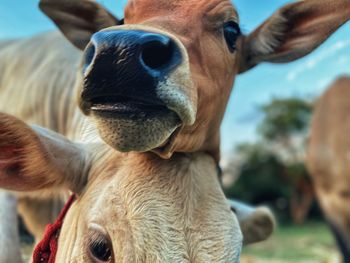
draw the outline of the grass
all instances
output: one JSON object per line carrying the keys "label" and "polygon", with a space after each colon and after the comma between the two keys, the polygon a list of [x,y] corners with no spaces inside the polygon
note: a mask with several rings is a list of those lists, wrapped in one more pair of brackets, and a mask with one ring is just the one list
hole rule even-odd
{"label": "grass", "polygon": [[280,226],[269,240],[261,243],[244,248],[243,253],[242,263],[263,263],[267,262],[280,263],[290,263],[294,262],[303,263],[341,263],[333,237],[325,224],[321,223],[308,223],[302,226]]}

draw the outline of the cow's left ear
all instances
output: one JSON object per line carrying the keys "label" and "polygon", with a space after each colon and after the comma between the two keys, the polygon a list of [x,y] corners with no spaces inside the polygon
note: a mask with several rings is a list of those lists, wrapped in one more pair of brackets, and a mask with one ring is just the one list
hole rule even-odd
{"label": "cow's left ear", "polygon": [[70,141],[64,137],[54,132],[38,126],[29,126],[13,116],[2,113],[0,113],[0,188],[15,191],[33,191],[54,188],[63,187],[79,194],[84,187],[87,180],[90,161],[89,156],[83,146]]}
{"label": "cow's left ear", "polygon": [[284,63],[293,61],[307,55],[324,42],[329,36],[350,19],[350,0],[305,0],[287,5],[279,10],[257,29],[247,37],[242,37],[239,41],[240,53],[239,72],[242,73],[262,62]]}
{"label": "cow's left ear", "polygon": [[89,42],[92,35],[102,29],[120,24],[121,22],[101,5],[91,0],[41,0],[39,6],[42,11],[56,24],[69,41],[79,49],[83,50]]}
{"label": "cow's left ear", "polygon": [[262,206],[255,208],[234,200],[229,200],[231,206],[231,210],[235,213],[239,222],[240,226],[243,236],[243,244],[246,245],[263,241],[270,237],[274,230],[276,225],[274,216],[270,210],[266,207],[262,207]]}

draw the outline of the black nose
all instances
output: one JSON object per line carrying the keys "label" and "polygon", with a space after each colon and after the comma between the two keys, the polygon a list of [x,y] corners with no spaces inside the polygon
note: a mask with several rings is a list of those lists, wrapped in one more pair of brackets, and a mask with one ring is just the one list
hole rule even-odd
{"label": "black nose", "polygon": [[176,68],[181,64],[182,59],[180,50],[175,41],[165,35],[143,31],[129,30],[114,30],[112,31],[104,31],[94,34],[84,54],[84,60],[85,90],[83,94],[88,99],[92,96],[106,95],[111,94],[115,95],[122,94],[126,95],[131,92],[133,96],[152,96],[149,94],[154,94],[158,83],[163,80]]}
{"label": "black nose", "polygon": [[[86,51],[85,56],[85,68],[89,68],[96,59],[104,60],[105,63],[113,62],[108,56],[113,55],[116,63],[125,65],[138,63],[148,74],[158,76],[167,72],[178,65],[181,61],[181,57],[174,41],[167,36],[159,34],[140,31],[131,31],[121,30],[119,31],[107,31],[96,33],[92,38],[91,44]],[[120,61],[115,59],[119,57]]]}

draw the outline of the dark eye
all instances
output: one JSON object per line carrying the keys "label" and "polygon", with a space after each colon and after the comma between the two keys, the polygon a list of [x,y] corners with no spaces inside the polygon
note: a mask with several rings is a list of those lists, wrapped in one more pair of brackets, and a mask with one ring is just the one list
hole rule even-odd
{"label": "dark eye", "polygon": [[112,252],[108,241],[106,240],[95,240],[90,243],[90,251],[93,257],[99,261],[97,262],[110,262],[112,257]]}
{"label": "dark eye", "polygon": [[234,52],[236,49],[236,43],[238,38],[240,37],[241,33],[239,26],[236,22],[232,21],[230,21],[224,24],[224,36],[228,46],[231,52]]}

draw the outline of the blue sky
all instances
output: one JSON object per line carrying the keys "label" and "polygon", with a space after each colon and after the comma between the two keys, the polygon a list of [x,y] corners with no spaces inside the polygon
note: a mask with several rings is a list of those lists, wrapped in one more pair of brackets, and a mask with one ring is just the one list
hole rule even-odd
{"label": "blue sky", "polygon": [[[222,128],[222,148],[225,153],[231,151],[237,143],[255,140],[255,128],[261,117],[258,110],[258,106],[269,101],[274,97],[297,96],[311,98],[316,97],[338,76],[344,74],[350,74],[350,22],[339,30],[316,51],[305,58],[289,64],[279,65],[263,64],[237,78]],[[46,17],[40,13],[37,7],[38,0],[1,0],[0,11],[0,38],[21,37],[34,35],[39,32],[55,29]],[[279,7],[291,1],[283,0],[270,0],[266,1],[256,0],[235,0],[234,2],[239,12],[241,19],[241,25],[245,33],[250,32],[267,18]],[[127,0],[99,0],[106,6],[120,17],[123,15],[123,7]]]}

